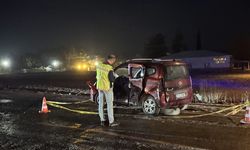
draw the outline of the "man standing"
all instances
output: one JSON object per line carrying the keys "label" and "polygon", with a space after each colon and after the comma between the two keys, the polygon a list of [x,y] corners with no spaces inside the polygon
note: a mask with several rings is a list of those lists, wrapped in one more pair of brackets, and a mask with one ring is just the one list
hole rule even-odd
{"label": "man standing", "polygon": [[111,127],[120,125],[118,123],[114,121],[113,110],[113,98],[114,100],[113,91],[113,85],[115,78],[112,65],[115,63],[116,59],[115,55],[109,55],[104,63],[99,64],[96,69],[97,88],[98,89],[99,99],[99,106],[98,111],[99,109],[99,114],[101,122],[101,126],[104,126],[106,120],[104,116],[104,96],[107,103],[107,110],[109,122],[109,126]]}

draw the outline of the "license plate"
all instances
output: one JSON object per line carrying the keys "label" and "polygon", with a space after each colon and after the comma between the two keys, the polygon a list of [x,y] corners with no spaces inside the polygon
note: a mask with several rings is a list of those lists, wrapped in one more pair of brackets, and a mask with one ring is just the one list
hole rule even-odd
{"label": "license plate", "polygon": [[186,93],[184,92],[182,93],[180,93],[176,94],[176,98],[178,99],[185,98],[186,97]]}

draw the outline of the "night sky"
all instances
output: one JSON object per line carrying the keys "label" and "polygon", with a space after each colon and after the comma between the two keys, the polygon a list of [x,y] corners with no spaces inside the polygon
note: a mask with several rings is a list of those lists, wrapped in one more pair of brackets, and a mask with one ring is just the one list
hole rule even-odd
{"label": "night sky", "polygon": [[[247,40],[250,33],[250,3],[246,1],[234,0],[235,1],[223,0],[115,0],[111,1],[107,0],[90,0],[86,1],[82,0],[34,0],[30,1],[24,0],[2,0],[0,6],[0,50],[2,54],[10,52],[12,53],[37,52],[41,53],[45,50],[51,50],[69,48],[85,49],[98,54],[108,53],[112,52],[124,56],[135,56],[143,51],[145,42],[154,34],[161,33],[165,35],[167,47],[171,47],[171,43],[176,33],[183,32],[185,42],[189,50],[195,49],[197,31],[200,30],[202,41],[202,48],[206,50],[226,50],[234,48],[234,43],[240,40]],[[248,49],[243,46],[246,51]]]}

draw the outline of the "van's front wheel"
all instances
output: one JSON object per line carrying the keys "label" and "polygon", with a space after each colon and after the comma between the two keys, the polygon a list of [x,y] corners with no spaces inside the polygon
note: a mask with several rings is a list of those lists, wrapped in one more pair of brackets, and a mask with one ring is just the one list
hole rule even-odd
{"label": "van's front wheel", "polygon": [[151,96],[145,96],[144,98],[143,96],[142,103],[142,107],[144,114],[149,115],[158,115],[160,111],[160,109],[157,104],[156,100]]}

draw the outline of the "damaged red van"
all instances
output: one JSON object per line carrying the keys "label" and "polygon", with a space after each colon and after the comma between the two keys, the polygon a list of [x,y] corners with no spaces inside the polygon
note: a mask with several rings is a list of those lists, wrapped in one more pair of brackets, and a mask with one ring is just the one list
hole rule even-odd
{"label": "damaged red van", "polygon": [[[114,103],[130,107],[132,106],[141,107],[144,113],[148,115],[158,115],[161,110],[165,115],[179,115],[182,109],[186,109],[189,103],[191,103],[193,96],[192,87],[192,83],[188,68],[188,64],[180,60],[158,59],[151,59],[143,58],[141,59],[135,59],[129,60],[114,69],[115,73],[120,76],[116,79],[114,85]],[[91,99],[98,104],[98,92],[94,84],[89,83]]]}

